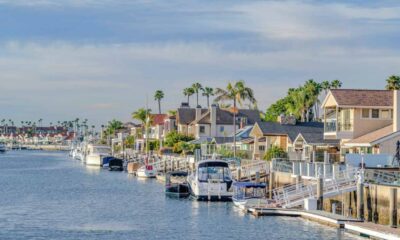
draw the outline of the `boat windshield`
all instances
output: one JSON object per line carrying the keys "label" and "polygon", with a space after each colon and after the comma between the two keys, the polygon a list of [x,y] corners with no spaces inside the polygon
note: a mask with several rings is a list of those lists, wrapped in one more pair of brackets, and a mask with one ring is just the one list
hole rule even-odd
{"label": "boat windshield", "polygon": [[234,188],[234,197],[238,199],[259,198],[263,198],[265,195],[265,188]]}
{"label": "boat windshield", "polygon": [[217,166],[210,166],[208,167],[200,167],[198,170],[198,178],[200,182],[207,182],[210,180],[220,180],[218,181],[226,182],[231,181],[231,176],[229,168],[225,167]]}

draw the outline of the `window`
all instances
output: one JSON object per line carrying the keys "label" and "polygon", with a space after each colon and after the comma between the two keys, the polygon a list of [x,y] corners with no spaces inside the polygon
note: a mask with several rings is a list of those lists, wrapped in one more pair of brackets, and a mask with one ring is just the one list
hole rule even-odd
{"label": "window", "polygon": [[390,110],[381,110],[381,118],[386,119],[390,119],[391,117],[391,115]]}
{"label": "window", "polygon": [[370,109],[362,109],[362,118],[369,118],[370,116]]}
{"label": "window", "polygon": [[200,126],[199,129],[200,134],[201,133],[205,133],[205,126]]}
{"label": "window", "polygon": [[265,147],[266,146],[263,145],[259,146],[259,151],[265,151]]}
{"label": "window", "polygon": [[224,132],[224,126],[220,126],[220,132]]}
{"label": "window", "polygon": [[379,109],[372,109],[372,111],[370,112],[372,112],[371,116],[373,116],[371,117],[375,119],[379,118]]}

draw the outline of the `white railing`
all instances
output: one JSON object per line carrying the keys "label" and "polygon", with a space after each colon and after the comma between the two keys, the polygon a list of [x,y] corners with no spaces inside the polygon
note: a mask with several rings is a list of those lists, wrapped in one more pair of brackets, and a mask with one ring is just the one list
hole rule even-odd
{"label": "white railing", "polygon": [[[301,181],[299,183],[280,188],[274,189],[273,191],[274,195],[274,199],[277,204],[284,208],[289,208],[297,206],[303,205],[305,199],[310,198],[316,198],[317,186],[317,182],[313,181]],[[350,191],[354,191],[356,187],[358,172],[358,168],[350,168],[339,172],[334,175],[325,176],[323,184],[323,197],[329,197],[334,196],[338,194]]]}
{"label": "white railing", "polygon": [[[259,173],[260,175],[264,175],[268,174],[270,170],[268,162],[262,160],[258,161],[254,160],[251,163],[245,164],[233,170],[232,173],[233,178],[239,181],[243,179],[250,180],[256,176],[256,173]],[[239,172],[240,174],[240,180],[239,177]]]}

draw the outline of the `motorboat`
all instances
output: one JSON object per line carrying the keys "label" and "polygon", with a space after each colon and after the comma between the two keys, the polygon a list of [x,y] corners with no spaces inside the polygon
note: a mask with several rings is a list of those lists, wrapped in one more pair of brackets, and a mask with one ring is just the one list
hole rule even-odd
{"label": "motorboat", "polygon": [[233,193],[231,190],[232,182],[232,178],[228,163],[224,161],[220,160],[204,160],[197,163],[193,172],[189,175],[187,180],[189,185],[190,191],[192,197],[197,200],[210,201],[231,201]]}
{"label": "motorboat", "polygon": [[136,171],[136,175],[141,178],[155,178],[157,174],[157,171],[153,165],[149,165],[145,164],[147,165],[142,166]]}
{"label": "motorboat", "polygon": [[7,150],[7,148],[5,144],[4,143],[0,143],[0,153],[5,153]]}
{"label": "motorboat", "polygon": [[233,195],[232,200],[235,206],[236,206],[242,209],[246,209],[246,208],[259,206],[268,204],[269,203],[267,199],[265,198],[266,194],[266,189],[267,185],[265,183],[245,182],[234,182],[233,185]]}
{"label": "motorboat", "polygon": [[124,169],[124,160],[122,159],[117,158],[113,158],[108,161],[108,167],[110,171],[123,171]]}
{"label": "motorboat", "polygon": [[95,166],[102,166],[103,164],[103,158],[111,156],[111,148],[108,146],[104,145],[100,145],[88,144],[88,145],[85,152],[85,158],[86,165]]}
{"label": "motorboat", "polygon": [[190,194],[189,187],[187,183],[184,178],[188,176],[187,172],[178,171],[176,172],[171,172],[166,174],[165,177],[165,183],[166,181],[165,188],[165,192],[166,196],[177,198],[184,198],[189,196]]}

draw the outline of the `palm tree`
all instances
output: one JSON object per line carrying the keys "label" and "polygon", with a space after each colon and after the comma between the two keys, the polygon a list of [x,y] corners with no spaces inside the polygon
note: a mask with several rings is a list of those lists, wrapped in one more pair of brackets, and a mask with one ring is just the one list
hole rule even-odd
{"label": "palm tree", "polygon": [[400,88],[400,76],[392,75],[388,77],[386,81],[387,83],[387,84],[385,88],[388,90],[399,90]]}
{"label": "palm tree", "polygon": [[226,100],[231,101],[233,101],[233,118],[234,132],[233,136],[234,146],[234,157],[236,157],[236,114],[238,113],[237,104],[238,103],[242,106],[242,102],[248,100],[252,103],[254,104],[256,103],[256,99],[255,99],[253,90],[245,85],[245,82],[242,80],[240,80],[234,83],[228,83],[226,89],[217,88],[215,92],[216,96],[215,101],[217,102]]}
{"label": "palm tree", "polygon": [[195,83],[191,85],[193,86],[191,87],[196,94],[196,107],[199,106],[199,100],[198,95],[199,97],[199,91],[202,90],[202,85],[199,83]]}
{"label": "palm tree", "polygon": [[331,85],[331,88],[334,89],[338,89],[342,87],[342,83],[341,81],[336,79],[337,80],[333,80],[330,85]]}
{"label": "palm tree", "polygon": [[202,96],[206,96],[207,100],[207,104],[208,108],[210,106],[209,101],[210,96],[214,96],[214,92],[213,88],[210,87],[206,87],[202,89],[203,93],[202,92]]}
{"label": "palm tree", "polygon": [[154,98],[158,103],[159,114],[161,114],[161,101],[164,97],[164,94],[162,90],[157,90],[155,93]]}
{"label": "palm tree", "polygon": [[194,92],[193,88],[185,88],[183,91],[184,96],[187,96],[187,102],[189,106],[189,104],[190,96],[194,94]]}
{"label": "palm tree", "polygon": [[331,87],[331,85],[329,81],[326,80],[322,82],[321,83],[320,85],[322,90],[324,90],[325,95],[326,95],[328,91]]}

